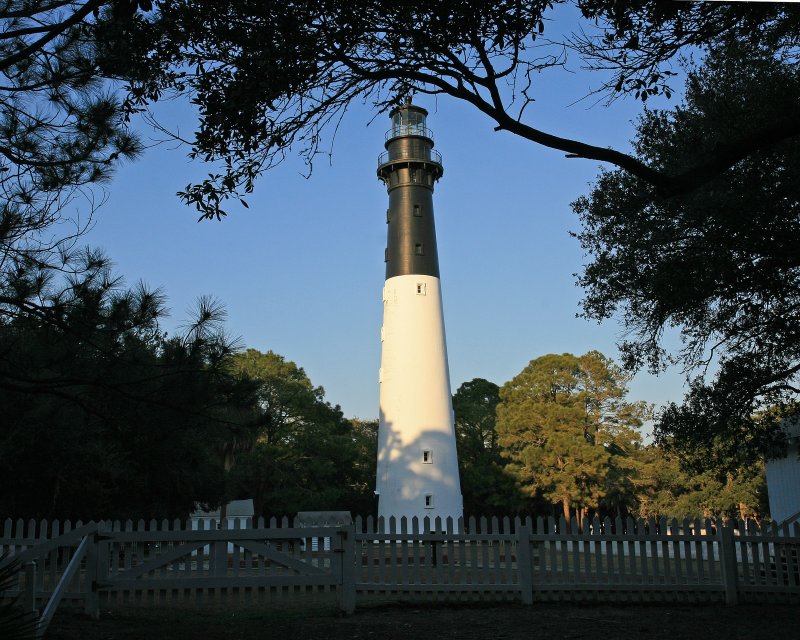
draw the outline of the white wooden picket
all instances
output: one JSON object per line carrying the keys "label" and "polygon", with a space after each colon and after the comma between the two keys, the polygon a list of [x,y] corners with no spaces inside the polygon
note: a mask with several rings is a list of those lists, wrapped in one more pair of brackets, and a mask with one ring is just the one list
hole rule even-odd
{"label": "white wooden picket", "polygon": [[251,522],[222,529],[213,521],[192,529],[190,521],[69,523],[4,520],[0,540],[0,552],[37,566],[21,573],[19,591],[42,608],[54,592],[80,542],[89,537],[80,569],[58,592],[64,602],[81,603],[89,613],[113,606],[232,604],[244,606],[292,599],[296,601],[330,602],[349,612],[359,603],[386,600],[519,600],[523,602],[577,600],[638,602],[659,601],[722,601],[727,602],[800,601],[800,525],[759,528],[753,521],[718,525],[712,521],[607,519],[578,522],[545,518],[472,518],[462,521],[357,518],[351,526],[297,527],[287,519]]}

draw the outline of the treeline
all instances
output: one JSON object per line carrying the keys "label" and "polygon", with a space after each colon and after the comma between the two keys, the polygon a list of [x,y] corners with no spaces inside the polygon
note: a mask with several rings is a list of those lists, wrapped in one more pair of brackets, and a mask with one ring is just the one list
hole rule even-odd
{"label": "treeline", "polygon": [[[0,318],[0,488],[0,514],[25,518],[184,518],[198,505],[214,507],[236,498],[253,498],[257,514],[283,516],[302,510],[345,510],[361,514],[373,514],[378,422],[346,418],[296,364],[273,352],[235,351],[225,338],[222,309],[204,299],[181,335],[167,335],[158,326],[164,311],[164,297],[141,286],[128,290],[112,278],[103,256],[88,254],[71,256],[72,276],[44,278],[31,266],[6,279],[5,294],[18,297]],[[664,447],[644,443],[640,430],[652,414],[649,405],[625,401],[627,377],[614,363],[595,351],[579,357],[570,354],[542,356],[501,387],[480,378],[462,384],[453,398],[462,487],[466,515],[548,514],[591,515],[762,517],[766,512],[763,465],[728,473],[684,471]]]}
{"label": "treeline", "polygon": [[214,507],[236,497],[254,497],[259,513],[282,516],[303,509],[347,509],[366,513],[372,509],[376,435],[374,425],[346,419],[339,408],[325,402],[323,388],[313,386],[302,369],[273,353],[236,352],[225,333],[223,308],[204,298],[179,335],[168,335],[159,326],[165,313],[164,296],[141,285],[128,289],[112,273],[108,260],[99,253],[22,249],[6,243],[0,279],[0,514],[17,518],[79,519],[102,518],[184,518],[198,505]]}
{"label": "treeline", "polygon": [[469,514],[531,513],[582,518],[595,516],[741,517],[762,518],[768,510],[763,463],[739,468],[736,473],[715,468],[695,469],[686,466],[673,454],[669,445],[645,444],[642,431],[653,412],[645,402],[626,402],[628,376],[609,359],[596,351],[578,357],[571,354],[547,355],[531,361],[522,372],[501,387],[480,378],[461,384],[453,399],[465,511]]}

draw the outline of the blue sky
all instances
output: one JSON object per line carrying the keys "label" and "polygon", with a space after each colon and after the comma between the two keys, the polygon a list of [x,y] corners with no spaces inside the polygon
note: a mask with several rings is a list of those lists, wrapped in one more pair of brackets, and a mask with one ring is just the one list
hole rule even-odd
{"label": "blue sky", "polygon": [[[378,414],[378,380],[387,194],[374,173],[389,119],[382,115],[372,121],[371,109],[359,104],[350,109],[337,134],[331,158],[319,156],[310,179],[296,155],[263,176],[248,199],[249,210],[233,202],[225,220],[197,222],[196,212],[183,206],[174,194],[192,180],[202,179],[209,169],[187,159],[187,149],[156,145],[136,162],[122,167],[107,188],[108,201],[98,212],[86,242],[104,248],[130,285],[139,279],[166,292],[173,315],[163,323],[171,333],[182,324],[197,297],[207,293],[223,301],[228,311],[228,328],[245,346],[280,353],[304,368],[314,383],[325,387],[327,400],[341,405],[346,415],[372,419]],[[620,326],[612,321],[599,325],[576,318],[582,293],[573,278],[583,262],[582,250],[568,232],[579,228],[569,203],[589,190],[600,164],[574,158],[494,130],[490,121],[472,108],[449,99],[421,97],[414,101],[429,110],[428,125],[443,156],[444,176],[436,187],[434,198],[452,389],[477,376],[502,384],[513,377],[532,359],[547,353],[582,353],[595,348],[616,359]],[[571,73],[556,70],[542,77],[536,103],[529,108],[528,121],[547,132],[626,150],[640,105],[632,100],[618,101],[608,108],[582,98],[600,82],[571,62]],[[660,404],[683,397],[683,377],[677,371],[656,378],[640,373],[631,384],[630,398]],[[159,106],[159,118],[187,132],[192,126],[191,111],[176,102]],[[146,139],[158,137],[142,124],[138,127]]]}

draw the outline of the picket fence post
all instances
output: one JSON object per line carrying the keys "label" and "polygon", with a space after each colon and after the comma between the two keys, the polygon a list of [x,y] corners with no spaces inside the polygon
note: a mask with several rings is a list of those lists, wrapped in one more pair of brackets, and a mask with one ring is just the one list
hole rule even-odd
{"label": "picket fence post", "polygon": [[526,523],[517,527],[517,564],[521,596],[523,604],[533,604],[532,561],[530,538],[531,530],[526,521]]}
{"label": "picket fence post", "polygon": [[348,615],[354,613],[356,602],[356,579],[357,571],[356,562],[360,563],[361,558],[360,554],[356,555],[355,534],[355,523],[341,528],[338,532],[339,543],[336,552],[340,553],[341,583],[339,590],[339,610]]}
{"label": "picket fence post", "polygon": [[39,617],[36,605],[36,572],[37,566],[35,561],[29,561],[24,564],[25,588],[24,592],[23,607],[25,613],[35,618]]}
{"label": "picket fence post", "polygon": [[738,604],[738,592],[737,587],[738,571],[734,538],[732,524],[723,524],[718,528],[720,545],[720,557],[721,575],[724,588],[726,606],[734,606]]}
{"label": "picket fence post", "polygon": [[96,531],[90,535],[90,544],[87,549],[85,576],[84,577],[84,585],[86,592],[84,607],[85,614],[95,619],[99,618],[99,610],[97,584],[98,558],[98,537]]}

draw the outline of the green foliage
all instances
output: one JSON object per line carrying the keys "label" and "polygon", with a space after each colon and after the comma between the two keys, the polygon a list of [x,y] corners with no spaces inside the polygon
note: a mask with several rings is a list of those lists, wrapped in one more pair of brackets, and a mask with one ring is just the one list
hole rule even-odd
{"label": "green foliage", "polygon": [[776,50],[787,50],[796,46],[800,15],[797,7],[787,3],[695,3],[661,2],[657,0],[625,2],[617,0],[579,0],[578,4],[584,17],[595,21],[601,27],[597,32],[585,31],[574,35],[570,43],[587,61],[590,69],[610,71],[602,87],[612,98],[621,94],[631,94],[645,102],[649,96],[664,94],[669,98],[673,90],[669,81],[677,74],[669,68],[672,60],[690,50],[705,53],[732,41],[758,43]]}
{"label": "green foliage", "polygon": [[527,494],[539,494],[551,501],[562,503],[566,515],[573,506],[581,512],[588,508],[598,508],[602,500],[616,491],[625,478],[623,470],[632,468],[625,458],[633,455],[641,443],[637,430],[648,415],[649,408],[642,403],[628,403],[624,400],[627,378],[614,363],[598,352],[590,352],[580,357],[569,354],[543,356],[534,360],[516,377],[504,385],[500,391],[501,402],[497,409],[498,441],[509,461],[509,468]]}
{"label": "green foliage", "polygon": [[[566,64],[566,48],[576,51],[589,68],[600,69],[601,90],[612,98],[628,92],[645,101],[651,94],[670,93],[668,64],[676,55],[727,39],[766,38],[780,46],[793,46],[797,35],[797,11],[783,6],[766,9],[691,2],[679,7],[658,1],[575,0],[587,24],[576,25],[575,34],[544,36],[556,0],[520,0],[420,2],[305,0],[282,4],[238,0],[173,0],[156,3],[159,11],[130,13],[111,9],[103,13],[92,29],[103,74],[129,82],[127,109],[133,113],[164,97],[185,96],[198,107],[199,120],[190,155],[223,167],[201,183],[187,185],[179,196],[206,218],[223,216],[226,199],[251,192],[258,175],[278,163],[294,147],[310,165],[320,148],[326,131],[332,134],[352,101],[371,103],[379,113],[416,92],[444,96],[469,103],[506,130],[531,141],[581,157],[612,163],[669,193],[686,192],[767,144],[756,136],[731,155],[725,149],[696,158],[703,171],[675,174],[625,153],[555,135],[535,128],[524,115],[535,98],[539,74]],[[791,118],[767,129],[781,140],[798,134],[798,124]]]}
{"label": "green foliage", "polygon": [[371,420],[363,420],[354,418],[350,420],[351,426],[351,436],[354,448],[352,461],[345,463],[349,465],[348,471],[350,480],[347,503],[349,510],[354,514],[368,515],[376,513],[377,509],[376,498],[374,491],[376,481],[379,420],[375,419]]}
{"label": "green foliage", "polygon": [[22,567],[17,560],[9,557],[7,553],[1,553],[0,558],[0,636],[5,640],[35,640],[36,619],[32,615],[24,612],[19,604],[19,597],[12,599],[6,594],[16,587]]}
{"label": "green foliage", "polygon": [[682,469],[677,458],[666,454],[663,448],[656,446],[649,446],[640,453],[640,475],[637,484],[637,497],[640,504],[638,513],[643,517],[657,517],[664,516],[682,518],[753,518],[758,520],[768,513],[765,472],[763,463],[737,469],[736,472],[720,472],[708,471],[698,474],[688,473]]}
{"label": "green foliage", "polygon": [[373,424],[346,420],[338,406],[333,406],[324,400],[324,389],[313,385],[302,368],[271,351],[264,354],[252,348],[230,357],[229,366],[231,371],[257,383],[261,425],[250,447],[236,456],[233,473],[237,494],[254,498],[256,513],[271,516],[290,515],[302,510],[350,509],[371,505],[371,499],[377,443]]}
{"label": "green foliage", "polygon": [[[10,314],[0,317],[0,394],[5,415],[0,427],[0,483],[15,490],[0,494],[0,512],[19,517],[48,518],[185,517],[196,502],[218,503],[225,498],[225,469],[219,451],[225,441],[248,429],[253,418],[251,386],[228,375],[223,366],[231,348],[220,331],[221,310],[209,301],[201,301],[197,318],[182,336],[168,337],[159,331],[158,319],[164,312],[162,295],[142,287],[127,291],[110,274],[107,261],[97,254],[85,254],[82,260],[73,262],[75,276],[65,281],[50,272],[18,271],[11,283],[25,303],[12,302]],[[41,284],[24,290],[26,281]]]}
{"label": "green foliage", "polygon": [[60,251],[70,249],[75,236],[84,230],[90,218],[64,220],[63,213],[80,193],[92,204],[91,185],[107,181],[118,161],[135,159],[142,150],[141,142],[127,129],[120,104],[101,81],[89,32],[94,13],[104,2],[93,0],[83,2],[5,1],[0,8],[0,176],[0,263],[4,272],[12,260],[33,260],[59,269]]}
{"label": "green foliage", "polygon": [[[117,159],[135,156],[140,146],[125,129],[119,106],[100,79],[123,80],[127,93],[122,112],[127,118],[161,99],[185,95],[197,108],[199,120],[190,155],[222,166],[201,183],[187,185],[179,195],[205,217],[220,217],[227,199],[251,192],[258,174],[280,162],[293,147],[310,163],[320,150],[325,130],[332,133],[353,100],[369,102],[381,112],[414,92],[445,95],[472,105],[493,120],[498,128],[576,156],[614,163],[667,193],[684,193],[773,142],[798,135],[797,109],[742,144],[732,155],[727,148],[696,157],[702,170],[674,174],[624,153],[543,132],[525,121],[525,109],[534,101],[539,73],[565,65],[567,49],[575,50],[589,69],[600,69],[601,90],[611,98],[629,92],[644,101],[648,96],[671,92],[669,61],[687,51],[714,49],[728,41],[757,42],[789,52],[797,44],[798,10],[790,5],[758,6],[650,1],[573,0],[587,24],[576,25],[574,35],[544,33],[557,0],[510,0],[421,3],[360,0],[344,4],[331,0],[267,3],[248,0],[170,0],[122,3],[110,0],[84,2],[10,2],[0,9],[0,72],[6,81],[0,92],[0,115],[5,114],[5,134],[0,130],[0,147],[10,166],[29,174],[18,194],[23,201],[33,193],[48,195],[60,189],[104,179]],[[63,204],[57,197],[48,203],[57,209]]]}
{"label": "green foliage", "polygon": [[341,410],[325,401],[323,388],[313,386],[302,368],[272,352],[263,354],[252,349],[233,355],[221,331],[221,309],[204,300],[184,336],[167,337],[158,330],[157,319],[163,311],[161,296],[141,288],[127,292],[108,276],[106,262],[97,256],[85,280],[73,282],[68,292],[52,287],[50,301],[41,306],[47,320],[33,313],[0,323],[0,390],[5,416],[0,428],[0,482],[15,489],[0,496],[0,512],[19,517],[74,519],[186,517],[198,503],[214,507],[234,497],[254,497],[258,515],[291,515],[300,510],[344,509],[372,513],[378,423],[344,419]]}
{"label": "green foliage", "polygon": [[[620,313],[629,333],[622,347],[625,367],[633,370],[646,365],[656,372],[667,362],[679,362],[689,371],[705,372],[710,363],[718,368],[714,381],[695,380],[682,406],[672,405],[665,410],[656,429],[657,437],[677,450],[698,469],[725,466],[731,470],[775,451],[782,439],[774,415],[758,413],[766,407],[787,405],[797,394],[796,378],[800,368],[800,344],[796,308],[800,299],[797,261],[800,226],[798,215],[800,166],[797,141],[772,142],[770,146],[740,161],[690,194],[663,199],[650,185],[620,171],[603,173],[591,194],[573,204],[584,226],[578,237],[591,259],[578,282],[585,288],[584,314],[599,321]],[[735,41],[711,52],[707,60],[688,74],[685,103],[671,111],[647,111],[640,119],[635,147],[639,157],[674,174],[691,168],[699,155],[716,153],[741,137],[756,136],[770,123],[779,122],[799,104],[800,81],[793,55],[779,55],[771,48]],[[662,333],[670,327],[679,327],[685,347],[671,358],[661,349]]]}
{"label": "green foliage", "polygon": [[493,454],[497,452],[496,409],[500,401],[499,386],[482,378],[476,378],[461,385],[452,398],[459,458],[464,461],[476,462],[487,454]]}
{"label": "green foliage", "polygon": [[496,409],[500,399],[498,386],[484,379],[476,378],[461,385],[453,396],[453,405],[460,477],[465,513],[478,516],[503,515],[520,511],[524,504],[513,477],[507,473],[497,440],[496,421]]}
{"label": "green foliage", "polygon": [[[319,149],[322,133],[329,126],[333,129],[353,100],[370,99],[381,111],[403,99],[416,86],[430,85],[428,77],[440,85],[462,75],[472,61],[480,62],[475,42],[501,66],[514,61],[538,34],[542,11],[550,1],[498,0],[488,12],[485,2],[470,1],[437,3],[364,1],[346,3],[330,0],[305,0],[288,3],[267,3],[244,0],[183,0],[157,3],[159,11],[148,15],[139,13],[126,20],[101,21],[96,31],[104,72],[130,82],[129,108],[138,109],[164,96],[186,95],[198,106],[199,124],[192,146],[191,156],[206,160],[219,160],[224,169],[199,184],[189,185],[179,194],[187,204],[195,206],[203,217],[220,217],[227,198],[252,191],[255,177],[281,160],[290,148],[296,147],[310,164]],[[550,63],[530,58],[523,67],[537,68]],[[457,59],[467,57],[466,67]],[[503,70],[502,77],[514,78]]]}

